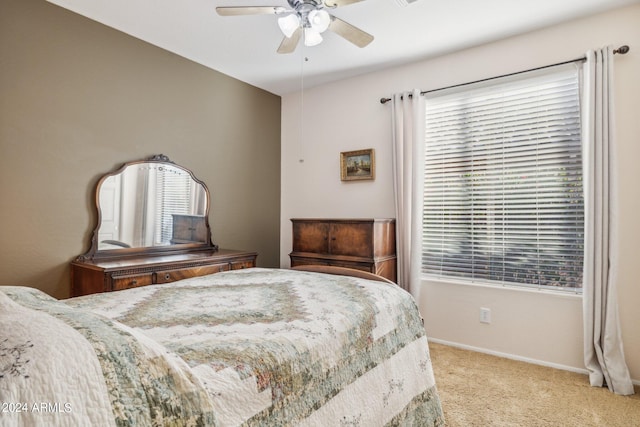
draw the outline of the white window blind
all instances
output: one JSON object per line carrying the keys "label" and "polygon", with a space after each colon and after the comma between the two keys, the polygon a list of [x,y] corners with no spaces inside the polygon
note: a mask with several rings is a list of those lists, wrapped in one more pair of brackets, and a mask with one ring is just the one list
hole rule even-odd
{"label": "white window blind", "polygon": [[548,70],[493,81],[480,87],[469,86],[449,94],[432,93],[426,99],[426,135],[422,269],[429,275],[548,288],[581,289],[582,283],[584,222],[579,85],[579,77],[576,63]]}

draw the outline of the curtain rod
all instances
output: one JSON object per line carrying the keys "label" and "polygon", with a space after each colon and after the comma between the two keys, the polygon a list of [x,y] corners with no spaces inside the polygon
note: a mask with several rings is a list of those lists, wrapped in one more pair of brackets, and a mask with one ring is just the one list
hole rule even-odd
{"label": "curtain rod", "polygon": [[[500,78],[512,76],[532,71],[540,70],[556,66],[563,65],[575,62],[586,61],[586,56],[575,59],[552,64],[531,69],[502,75],[478,80],[470,82],[453,85],[441,88],[424,91],[419,92],[421,95],[442,90],[454,88],[487,81]],[[630,48],[627,44],[613,50],[613,54],[625,54],[629,52]],[[379,103],[384,104],[392,100],[391,98],[381,98]]]}

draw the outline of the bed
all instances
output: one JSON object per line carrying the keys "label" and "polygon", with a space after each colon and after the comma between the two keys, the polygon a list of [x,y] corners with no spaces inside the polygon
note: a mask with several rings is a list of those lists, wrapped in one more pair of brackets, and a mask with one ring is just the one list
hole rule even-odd
{"label": "bed", "polygon": [[436,426],[445,425],[428,352],[427,338],[415,303],[409,294],[391,283],[337,274],[280,269],[250,268],[197,277],[171,283],[58,300],[30,287],[0,286],[0,423],[4,426],[162,426]]}

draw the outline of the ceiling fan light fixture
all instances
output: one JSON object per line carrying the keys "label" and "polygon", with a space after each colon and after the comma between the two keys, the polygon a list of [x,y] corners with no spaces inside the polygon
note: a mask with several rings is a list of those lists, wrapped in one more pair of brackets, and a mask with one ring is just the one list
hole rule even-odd
{"label": "ceiling fan light fixture", "polygon": [[[359,2],[364,0],[286,0],[289,6],[288,8],[277,6],[238,6],[216,7],[217,13],[222,16],[257,15],[267,14],[276,15],[279,29],[285,35],[276,51],[280,54],[288,54],[294,52],[301,39],[305,46],[314,46],[323,42],[322,32],[329,31],[341,37],[359,48],[363,48],[373,41],[373,36],[333,15],[330,11],[335,8]],[[395,0],[410,3],[420,0]]]}
{"label": "ceiling fan light fixture", "polygon": [[278,18],[278,24],[282,32],[287,38],[291,38],[294,33],[300,26],[300,20],[297,14],[291,14],[284,17]]}
{"label": "ceiling fan light fixture", "polygon": [[319,32],[312,28],[304,28],[304,42],[305,46],[309,47],[318,45],[319,44],[323,41],[323,38]]}
{"label": "ceiling fan light fixture", "polygon": [[320,9],[315,9],[310,12],[308,16],[309,23],[313,29],[319,33],[321,33],[327,30],[331,22],[330,14],[326,10]]}

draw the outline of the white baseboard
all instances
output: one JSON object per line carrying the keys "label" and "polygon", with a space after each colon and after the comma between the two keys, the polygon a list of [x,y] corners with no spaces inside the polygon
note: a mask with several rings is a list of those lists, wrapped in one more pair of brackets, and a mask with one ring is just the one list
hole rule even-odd
{"label": "white baseboard", "polygon": [[[588,375],[588,371],[583,368],[578,368],[570,366],[548,362],[516,355],[491,350],[443,340],[432,338],[428,338],[428,341],[435,343],[477,352],[491,355],[504,358],[538,365],[562,370]],[[633,385],[640,385],[640,380],[632,380]]]}

